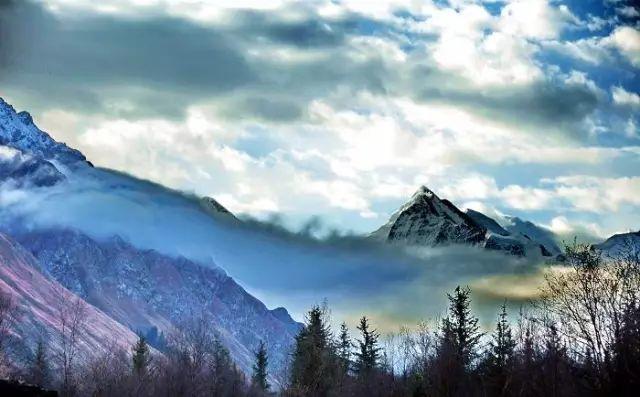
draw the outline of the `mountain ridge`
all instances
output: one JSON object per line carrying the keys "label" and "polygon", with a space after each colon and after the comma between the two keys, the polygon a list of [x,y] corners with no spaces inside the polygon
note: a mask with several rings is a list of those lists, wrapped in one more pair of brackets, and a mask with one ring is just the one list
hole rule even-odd
{"label": "mountain ridge", "polygon": [[379,241],[417,246],[435,246],[457,244],[480,246],[486,249],[502,251],[517,256],[539,255],[549,257],[560,254],[560,250],[547,232],[539,226],[516,217],[506,217],[508,223],[505,227],[492,218],[478,211],[469,209],[462,211],[447,199],[440,198],[431,190],[423,185],[412,195],[410,199],[391,215],[390,220],[368,236]]}

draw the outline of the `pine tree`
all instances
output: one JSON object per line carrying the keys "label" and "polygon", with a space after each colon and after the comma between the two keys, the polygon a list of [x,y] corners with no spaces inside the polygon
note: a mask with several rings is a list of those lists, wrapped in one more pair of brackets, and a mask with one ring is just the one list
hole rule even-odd
{"label": "pine tree", "polygon": [[338,353],[342,369],[344,375],[348,374],[351,366],[351,352],[352,344],[351,340],[349,336],[349,331],[347,325],[343,322],[341,325],[339,338],[338,345]]}
{"label": "pine tree", "polygon": [[43,340],[38,340],[32,362],[30,370],[30,382],[36,386],[45,387],[48,385],[50,377],[50,371],[45,344]]}
{"label": "pine tree", "polygon": [[133,347],[132,349],[133,353],[132,359],[134,372],[139,376],[143,376],[146,375],[150,361],[150,354],[148,345],[146,339],[143,335],[139,335],[139,339]]}
{"label": "pine tree", "polygon": [[266,347],[264,342],[261,340],[258,349],[255,353],[255,362],[253,366],[253,371],[252,380],[253,386],[262,392],[266,392],[270,387],[270,386],[267,380],[267,375],[268,357]]}
{"label": "pine tree", "polygon": [[465,369],[469,368],[478,354],[478,344],[483,334],[480,331],[477,318],[471,312],[470,307],[470,288],[461,289],[459,285],[455,290],[453,295],[447,295],[450,303],[449,312],[449,318],[446,319],[447,325],[453,333],[453,345],[457,359]]}
{"label": "pine tree", "polygon": [[492,336],[491,348],[490,352],[492,356],[491,360],[494,367],[504,370],[509,367],[513,357],[516,343],[513,337],[511,328],[507,316],[506,304],[502,304],[500,315],[496,325],[496,328]]}
{"label": "pine tree", "polygon": [[510,391],[510,379],[513,368],[516,342],[513,337],[511,327],[508,321],[507,315],[506,304],[503,304],[496,325],[487,355],[486,361],[482,367],[486,381],[485,384],[489,395],[508,395]]}
{"label": "pine tree", "polygon": [[325,396],[334,384],[336,365],[336,356],[331,343],[331,333],[325,319],[325,312],[319,306],[315,306],[307,313],[306,324],[296,337],[291,370],[291,385],[294,393],[309,396]]}
{"label": "pine tree", "polygon": [[357,328],[361,334],[361,340],[358,341],[358,345],[359,349],[356,353],[356,358],[355,369],[359,376],[365,376],[371,374],[378,366],[378,362],[381,350],[378,346],[379,335],[376,330],[371,330],[368,319],[366,317],[362,317]]}

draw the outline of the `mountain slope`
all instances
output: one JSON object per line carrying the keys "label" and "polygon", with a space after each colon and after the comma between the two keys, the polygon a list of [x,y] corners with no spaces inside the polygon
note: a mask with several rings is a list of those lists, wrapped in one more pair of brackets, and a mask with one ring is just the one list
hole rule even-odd
{"label": "mountain slope", "polygon": [[388,222],[369,236],[380,241],[422,246],[433,246],[457,244],[477,245],[487,249],[501,251],[518,256],[540,255],[545,256],[557,255],[561,252],[555,243],[550,232],[530,222],[523,221],[518,218],[508,217],[506,225],[501,225],[493,219],[477,211],[471,210],[461,211],[448,200],[440,198],[426,187],[422,185],[409,201],[393,214]]}
{"label": "mountain slope", "polygon": [[635,232],[623,233],[613,235],[603,242],[594,246],[596,248],[602,251],[606,255],[614,256],[627,253],[630,250],[640,252],[640,231]]}
{"label": "mountain slope", "polygon": [[28,112],[21,112],[17,113],[13,107],[0,98],[0,144],[14,148],[45,160],[53,160],[61,163],[67,166],[76,166],[80,164],[85,164],[86,160],[85,156],[77,150],[70,148],[64,144],[56,141],[36,126],[31,116]]}
{"label": "mountain slope", "polygon": [[483,241],[486,230],[447,200],[442,200],[426,187],[422,185],[409,201],[393,214],[388,222],[370,235],[374,238],[389,242],[399,242],[412,245],[424,245],[431,246],[455,243],[470,244],[477,244]]}
{"label": "mountain slope", "polygon": [[274,368],[280,368],[286,362],[286,355],[299,326],[286,314],[269,311],[262,302],[250,295],[222,270],[212,265],[204,266],[184,258],[173,258],[151,250],[141,250],[117,237],[102,241],[95,240],[77,231],[54,229],[29,232],[18,236],[19,240],[39,261],[47,274],[115,319],[133,330],[138,330],[146,333],[155,328],[165,333],[171,332],[173,326],[183,321],[206,317],[210,319],[212,327],[230,350],[235,361],[244,370],[249,371],[253,362],[253,351],[262,339],[267,344]]}
{"label": "mountain slope", "polygon": [[[45,275],[53,282],[58,282],[133,331],[154,332],[161,331],[165,334],[190,317],[206,318],[230,351],[237,365],[250,372],[254,351],[260,340],[267,342],[274,373],[283,365],[299,326],[282,307],[269,311],[263,303],[249,294],[215,264],[191,261],[182,257],[174,257],[134,246],[113,233],[99,241],[85,233],[58,226],[55,221],[58,215],[55,207],[47,212],[46,217],[52,219],[55,226],[37,226],[22,212],[12,218],[11,207],[0,207],[3,222],[0,229],[9,232],[37,257]],[[36,127],[28,113],[16,113],[11,106],[0,100],[0,183],[15,187],[36,188],[38,194],[52,192],[48,199],[55,202],[70,199],[69,192],[81,190],[106,199],[113,206],[108,209],[93,205],[83,216],[84,220],[110,210],[109,222],[126,224],[128,208],[122,209],[123,202],[130,198],[135,204],[134,212],[150,215],[146,219],[153,227],[154,217],[174,215],[154,211],[158,202],[175,204],[203,225],[218,222],[220,229],[231,225],[221,220],[238,220],[213,198],[197,199],[121,173],[89,167],[81,153],[58,142]],[[47,172],[60,178],[46,181]],[[24,163],[39,165],[25,168]],[[103,226],[93,222],[93,228]],[[103,340],[106,344],[110,339],[104,336]]]}
{"label": "mountain slope", "polygon": [[[41,274],[36,259],[15,241],[5,234],[0,233],[0,291],[11,296],[20,309],[14,330],[22,344],[23,348],[32,348],[35,342],[44,335],[53,351],[60,349],[58,336],[61,328],[61,313],[77,297],[57,282]],[[80,356],[86,358],[102,353],[115,345],[128,350],[138,338],[133,332],[90,304],[85,303],[86,329],[80,335]]]}

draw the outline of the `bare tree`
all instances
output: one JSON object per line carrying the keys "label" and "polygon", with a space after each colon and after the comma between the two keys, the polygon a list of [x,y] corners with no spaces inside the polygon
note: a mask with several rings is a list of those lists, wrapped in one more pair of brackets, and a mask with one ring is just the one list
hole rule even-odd
{"label": "bare tree", "polygon": [[62,395],[67,396],[75,395],[77,386],[75,377],[80,353],[79,345],[82,334],[86,331],[87,313],[87,305],[82,299],[61,288],[58,301],[56,305],[57,318],[56,337],[58,345],[58,349],[55,355],[56,362],[61,375],[61,385],[60,390]]}
{"label": "bare tree", "polygon": [[6,367],[8,363],[7,350],[9,340],[11,337],[12,330],[18,316],[18,308],[13,297],[8,293],[0,290],[0,375],[5,376],[7,369]]}

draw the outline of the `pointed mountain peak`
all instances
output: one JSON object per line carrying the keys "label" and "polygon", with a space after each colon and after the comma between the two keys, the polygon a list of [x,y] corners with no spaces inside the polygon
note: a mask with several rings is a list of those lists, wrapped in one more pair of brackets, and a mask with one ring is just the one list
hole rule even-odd
{"label": "pointed mountain peak", "polygon": [[48,134],[37,127],[30,113],[25,111],[18,112],[9,104],[4,99],[0,98],[0,144],[14,148],[26,154],[47,160],[57,160],[63,164],[75,166],[79,164],[85,164],[86,158],[78,151],[67,146],[63,143],[56,141]]}
{"label": "pointed mountain peak", "polygon": [[32,117],[30,113],[26,111],[22,111],[18,113],[17,114],[18,118],[27,126],[34,125],[34,122]]}
{"label": "pointed mountain peak", "polygon": [[415,198],[419,196],[425,196],[428,198],[437,197],[434,192],[424,185],[421,185],[415,193],[414,193],[412,197]]}

